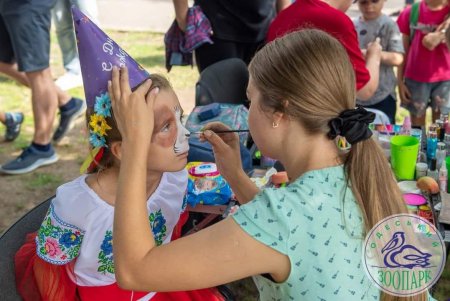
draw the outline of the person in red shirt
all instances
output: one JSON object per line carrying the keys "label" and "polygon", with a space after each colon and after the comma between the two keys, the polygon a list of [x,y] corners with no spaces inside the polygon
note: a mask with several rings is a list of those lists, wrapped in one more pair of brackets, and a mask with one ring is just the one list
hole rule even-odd
{"label": "person in red shirt", "polygon": [[381,47],[378,41],[375,41],[369,45],[364,56],[359,48],[357,34],[351,19],[343,12],[347,11],[351,4],[351,0],[298,0],[279,13],[270,25],[267,37],[267,41],[269,42],[290,32],[303,28],[314,28],[322,30],[332,35],[340,41],[345,48],[351,60],[356,76],[357,98],[361,100],[367,100],[373,95],[378,86],[380,63]]}

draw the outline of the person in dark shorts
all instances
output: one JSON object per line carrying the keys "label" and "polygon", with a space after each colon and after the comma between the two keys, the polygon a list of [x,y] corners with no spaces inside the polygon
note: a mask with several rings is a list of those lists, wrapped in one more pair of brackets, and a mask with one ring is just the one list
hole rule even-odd
{"label": "person in dark shorts", "polygon": [[58,157],[50,142],[52,138],[52,127],[56,111],[59,105],[61,118],[60,123],[53,136],[53,141],[58,141],[67,131],[72,120],[83,112],[85,106],[83,100],[71,97],[56,87],[53,81],[49,64],[51,10],[56,0],[37,0],[32,2],[25,0],[0,0],[0,62],[14,66],[17,62],[18,70],[25,73],[32,93],[32,102],[34,122],[34,133],[32,142],[17,158],[1,166],[0,171],[7,174],[21,174],[29,172],[41,166],[56,163]]}
{"label": "person in dark shorts", "polygon": [[[250,1],[240,0],[195,0],[194,4],[199,5],[211,23],[213,33],[211,38],[214,44],[208,44],[206,43],[195,50],[195,56],[197,67],[200,72],[213,63],[230,58],[241,58],[247,65],[253,56],[259,48],[263,46],[265,42],[265,37],[270,24],[276,13],[288,6],[292,2],[289,0],[254,0]],[[188,0],[173,0],[178,25],[184,32],[186,25],[186,19],[188,7]]]}

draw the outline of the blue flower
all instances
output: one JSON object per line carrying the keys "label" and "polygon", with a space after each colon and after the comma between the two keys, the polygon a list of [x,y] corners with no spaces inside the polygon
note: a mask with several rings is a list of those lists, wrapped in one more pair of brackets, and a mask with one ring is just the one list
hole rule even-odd
{"label": "blue flower", "polygon": [[107,255],[111,254],[113,249],[112,248],[112,233],[109,231],[107,231],[106,235],[102,243],[101,248],[101,249],[105,255]]}
{"label": "blue flower", "polygon": [[155,236],[159,236],[157,235],[162,231],[164,226],[165,226],[166,221],[163,215],[161,214],[157,214],[155,217],[155,219],[152,226],[152,229]]}
{"label": "blue flower", "polygon": [[101,97],[96,97],[95,102],[94,109],[95,113],[101,116],[106,117],[111,117],[111,103],[109,95],[106,93],[104,93],[99,96]]}
{"label": "blue flower", "polygon": [[66,232],[60,237],[59,242],[61,244],[66,247],[70,247],[76,245],[80,243],[80,238],[79,236],[75,234],[70,232]]}
{"label": "blue flower", "polygon": [[96,133],[92,131],[90,131],[90,133],[89,142],[90,142],[92,146],[97,147],[101,147],[106,146],[106,141],[104,137],[100,136]]}

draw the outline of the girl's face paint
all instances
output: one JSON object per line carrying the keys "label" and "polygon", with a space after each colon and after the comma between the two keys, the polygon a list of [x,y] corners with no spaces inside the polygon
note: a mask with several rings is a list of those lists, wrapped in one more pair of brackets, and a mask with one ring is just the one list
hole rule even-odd
{"label": "girl's face paint", "polygon": [[177,105],[175,108],[175,114],[177,130],[177,137],[174,146],[174,151],[176,155],[181,154],[187,152],[189,149],[188,139],[187,135],[189,134],[189,131],[182,125],[181,120],[182,116],[181,112],[181,108]]}
{"label": "girl's face paint", "polygon": [[160,172],[173,171],[179,171],[185,167],[187,159],[186,153],[189,149],[188,140],[186,136],[188,132],[181,123],[182,110],[179,103],[178,99],[175,94],[171,89],[162,89],[157,96],[154,105],[154,121],[155,121],[151,143],[148,155],[148,167],[149,171],[156,171]]}

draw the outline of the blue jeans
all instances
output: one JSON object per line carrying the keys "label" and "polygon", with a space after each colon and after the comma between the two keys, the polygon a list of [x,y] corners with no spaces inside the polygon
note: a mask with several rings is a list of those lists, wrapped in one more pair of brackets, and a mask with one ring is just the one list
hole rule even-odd
{"label": "blue jeans", "polygon": [[77,50],[76,40],[71,13],[71,6],[74,5],[78,8],[94,22],[98,24],[98,15],[97,0],[57,0],[55,5],[52,11],[52,15],[55,26],[58,42],[62,52],[64,68],[68,71],[71,71],[75,73],[80,73],[80,65]]}

